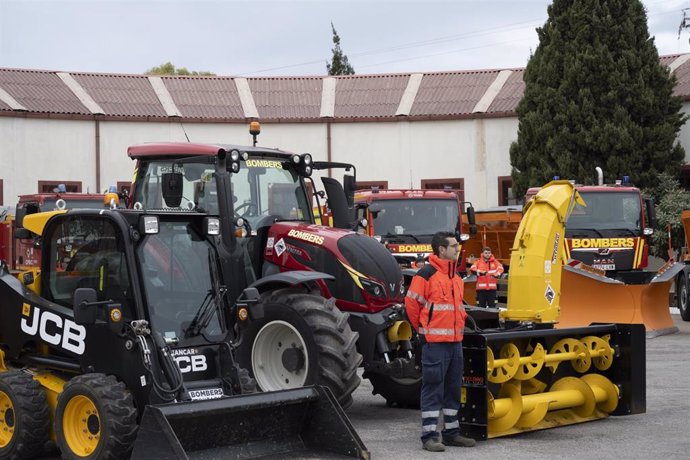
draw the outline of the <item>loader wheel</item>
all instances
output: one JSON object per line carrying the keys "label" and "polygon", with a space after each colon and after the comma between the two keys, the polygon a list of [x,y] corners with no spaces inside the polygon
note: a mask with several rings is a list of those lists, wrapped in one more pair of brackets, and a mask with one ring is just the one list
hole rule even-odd
{"label": "loader wheel", "polygon": [[679,308],[681,316],[684,321],[690,321],[690,312],[688,309],[688,305],[689,301],[688,296],[688,283],[687,276],[683,271],[678,279],[677,293],[676,295],[677,307]]}
{"label": "loader wheel", "polygon": [[356,371],[363,357],[356,351],[357,333],[352,331],[347,321],[348,315],[335,308],[335,300],[293,291],[283,290],[271,294],[265,301],[263,318],[250,323],[243,333],[237,353],[239,365],[247,368],[256,380],[258,387],[263,391],[279,390],[317,384],[329,387],[343,408],[352,404],[352,394],[361,381]]}
{"label": "loader wheel", "polygon": [[411,408],[418,409],[420,405],[422,378],[398,378],[381,374],[371,373],[367,373],[366,377],[369,379],[373,387],[372,394],[378,394],[385,398],[388,406],[390,407]]}
{"label": "loader wheel", "polygon": [[129,457],[137,431],[136,416],[132,395],[123,383],[119,382],[115,377],[101,374],[84,374],[73,378],[66,384],[63,391],[58,397],[55,418],[57,443],[64,459],[119,459]]}
{"label": "loader wheel", "polygon": [[28,374],[20,371],[0,372],[0,459],[27,459],[34,458],[40,455],[49,439],[49,432],[50,418],[48,405],[45,393],[39,383]]}

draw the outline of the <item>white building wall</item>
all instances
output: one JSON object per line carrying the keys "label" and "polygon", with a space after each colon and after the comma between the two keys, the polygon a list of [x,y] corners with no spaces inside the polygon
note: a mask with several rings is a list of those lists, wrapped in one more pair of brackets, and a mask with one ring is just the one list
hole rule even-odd
{"label": "white building wall", "polygon": [[[517,117],[437,121],[419,121],[331,123],[331,160],[351,163],[356,166],[359,181],[387,180],[390,188],[420,188],[422,179],[464,178],[466,197],[478,209],[497,205],[499,193],[497,177],[510,175],[509,146],[517,137]],[[37,192],[39,180],[81,181],[83,189],[96,192],[96,121],[0,117],[0,177],[4,182],[4,205],[14,205],[17,195]],[[131,180],[134,164],[126,155],[127,146],[140,143],[166,141],[187,141],[182,126],[176,122],[138,122],[100,121],[101,174],[100,191],[117,182]],[[263,124],[257,144],[299,153],[311,152],[315,160],[326,160],[328,149],[328,125],[324,123]],[[184,128],[190,141],[251,145],[252,139],[248,132],[248,124],[186,123]],[[678,136],[686,152],[686,162],[690,163],[690,126],[686,123]],[[690,114],[690,102],[684,104],[684,112]],[[341,172],[333,175],[340,180]]]}
{"label": "white building wall", "polygon": [[3,179],[4,205],[14,205],[18,195],[38,192],[38,180],[82,181],[82,191],[90,190],[95,192],[96,176],[94,156],[95,146],[94,123],[90,121],[0,117],[0,179]]}

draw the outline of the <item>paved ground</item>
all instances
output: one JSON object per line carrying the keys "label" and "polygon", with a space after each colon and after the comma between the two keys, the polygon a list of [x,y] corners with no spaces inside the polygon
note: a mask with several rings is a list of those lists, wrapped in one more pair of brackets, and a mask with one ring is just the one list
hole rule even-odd
{"label": "paved ground", "polygon": [[445,453],[430,453],[422,450],[419,439],[420,415],[417,410],[387,408],[383,397],[371,395],[371,385],[365,379],[354,395],[355,402],[347,413],[374,459],[425,459],[464,458],[559,459],[574,458],[582,459],[609,458],[640,459],[690,459],[690,323],[681,321],[676,309],[672,309],[674,321],[680,329],[679,333],[647,340],[647,414],[610,418],[593,422],[495,439],[479,443],[475,448],[449,448]]}

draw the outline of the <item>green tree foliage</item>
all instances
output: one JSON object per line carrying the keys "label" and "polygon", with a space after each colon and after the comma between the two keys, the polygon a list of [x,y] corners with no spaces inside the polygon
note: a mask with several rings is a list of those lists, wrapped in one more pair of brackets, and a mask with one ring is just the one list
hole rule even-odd
{"label": "green tree foliage", "polygon": [[334,48],[332,48],[332,53],[333,53],[331,62],[326,64],[328,75],[352,75],[356,73],[350,64],[347,56],[343,52],[340,45],[340,38],[336,31],[332,22],[331,23],[333,38]]}
{"label": "green tree foliage", "polygon": [[690,192],[681,188],[680,184],[671,174],[661,173],[653,186],[644,190],[645,195],[654,197],[656,204],[657,225],[651,238],[651,249],[652,254],[666,259],[668,255],[668,230],[670,224],[672,243],[672,249],[677,250],[685,245],[685,240],[681,217],[682,210],[690,207]]}
{"label": "green tree foliage", "polygon": [[677,174],[685,152],[675,139],[686,118],[680,112],[682,101],[672,95],[675,79],[660,63],[654,39],[649,37],[644,7],[639,0],[555,0],[548,8],[548,18],[544,26],[537,29],[540,43],[527,65],[524,76],[526,86],[523,97],[517,107],[519,125],[517,141],[511,145],[510,154],[514,191],[521,197],[529,186],[539,186],[557,176],[587,184],[596,183],[595,166],[602,166],[607,183],[628,174],[637,186],[648,186],[654,183],[659,172]]}
{"label": "green tree foliage", "polygon": [[149,69],[144,73],[147,75],[172,75],[195,76],[215,76],[216,74],[206,71],[191,71],[184,67],[176,68],[171,62],[167,62],[159,66]]}

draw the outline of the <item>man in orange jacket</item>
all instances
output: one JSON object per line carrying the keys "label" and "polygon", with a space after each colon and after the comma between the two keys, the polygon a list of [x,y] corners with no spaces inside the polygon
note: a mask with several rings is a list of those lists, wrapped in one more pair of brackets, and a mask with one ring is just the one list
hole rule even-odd
{"label": "man in orange jacket", "polygon": [[[422,434],[421,439],[425,450],[436,452],[444,451],[446,445],[470,447],[476,445],[475,440],[460,435],[458,416],[463,370],[463,359],[462,342],[467,314],[463,306],[464,283],[456,272],[456,263],[459,245],[453,233],[439,232],[433,236],[431,243],[433,253],[429,258],[429,263],[419,270],[413,278],[405,300],[406,311],[410,323],[418,333],[422,346],[422,387],[421,392]],[[442,409],[444,417],[444,426],[440,440],[437,430],[438,419]]]}
{"label": "man in orange jacket", "polygon": [[490,247],[483,248],[481,257],[476,260],[470,269],[477,277],[476,286],[476,293],[477,307],[490,308],[496,307],[497,299],[497,279],[504,271],[502,264],[494,258]]}

